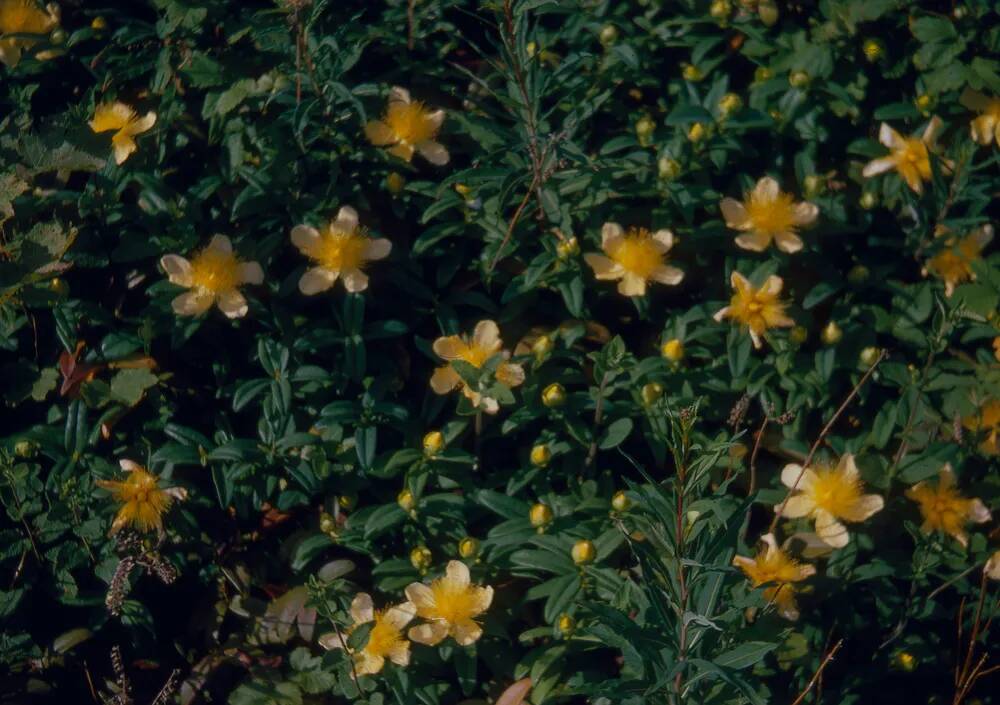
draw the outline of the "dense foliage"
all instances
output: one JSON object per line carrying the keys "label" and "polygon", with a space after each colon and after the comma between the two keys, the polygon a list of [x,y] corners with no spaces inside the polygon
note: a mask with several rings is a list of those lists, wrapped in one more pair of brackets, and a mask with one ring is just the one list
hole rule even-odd
{"label": "dense foliage", "polygon": [[0,0],[0,466],[0,684],[0,702],[444,705],[460,702],[727,703],[997,702],[1000,514],[1000,257],[991,246],[1000,151],[1000,17],[994,2],[703,0],[105,0]]}

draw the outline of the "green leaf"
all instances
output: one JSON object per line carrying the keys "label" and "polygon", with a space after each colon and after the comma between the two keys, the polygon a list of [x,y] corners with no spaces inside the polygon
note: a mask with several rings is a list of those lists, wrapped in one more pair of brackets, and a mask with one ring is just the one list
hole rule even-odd
{"label": "green leaf", "polygon": [[120,370],[115,374],[110,383],[111,392],[114,397],[128,406],[135,406],[140,401],[147,390],[155,386],[158,382],[158,377],[146,368]]}

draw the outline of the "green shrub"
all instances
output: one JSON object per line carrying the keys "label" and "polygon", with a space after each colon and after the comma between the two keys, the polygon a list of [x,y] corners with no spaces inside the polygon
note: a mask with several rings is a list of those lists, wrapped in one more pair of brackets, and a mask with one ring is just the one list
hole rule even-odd
{"label": "green shrub", "polygon": [[153,0],[114,2],[0,0],[0,397],[3,401],[0,641],[4,702],[424,703],[540,703],[995,702],[998,545],[1000,394],[1000,258],[991,250],[1000,132],[1000,19],[992,2],[734,1],[406,0]]}

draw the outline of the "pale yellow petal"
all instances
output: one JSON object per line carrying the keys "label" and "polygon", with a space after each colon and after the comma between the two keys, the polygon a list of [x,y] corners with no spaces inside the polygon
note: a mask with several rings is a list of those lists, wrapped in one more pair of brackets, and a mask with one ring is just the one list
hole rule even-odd
{"label": "pale yellow petal", "polygon": [[112,138],[113,153],[117,165],[121,165],[127,160],[130,155],[136,151],[137,147],[136,143],[131,137],[124,133],[118,133]]}
{"label": "pale yellow petal", "polygon": [[415,604],[411,602],[405,602],[388,609],[385,613],[383,618],[389,624],[397,629],[401,629],[407,625],[416,615],[417,608]]}
{"label": "pale yellow petal", "polygon": [[819,212],[819,207],[810,202],[799,202],[793,208],[793,222],[796,226],[805,227],[812,225],[817,219]]}
{"label": "pale yellow petal", "polygon": [[447,165],[450,159],[450,155],[446,148],[441,144],[433,140],[427,140],[416,145],[416,150],[429,162],[437,166]]}
{"label": "pale yellow petal", "polygon": [[357,212],[352,206],[343,206],[338,211],[336,217],[331,226],[334,230],[345,233],[352,233],[357,229],[359,222],[359,217]]}
{"label": "pale yellow petal", "polygon": [[436,608],[436,604],[433,591],[425,584],[418,582],[412,582],[405,589],[405,594],[409,603],[413,604],[419,615],[424,616]]}
{"label": "pale yellow petal", "polygon": [[127,459],[119,459],[119,465],[121,469],[127,472],[144,471],[144,467],[134,461]]}
{"label": "pale yellow petal", "polygon": [[603,225],[601,231],[602,243],[602,247],[606,252],[609,245],[624,237],[624,230],[620,224],[612,222],[608,222]]}
{"label": "pale yellow petal", "polygon": [[804,473],[801,465],[792,463],[794,464],[786,464],[782,470],[781,476],[781,480],[784,485],[789,488],[795,488],[800,491],[808,491],[813,485],[817,477],[815,473],[812,469],[806,469]]}
{"label": "pale yellow petal", "polygon": [[789,254],[793,254],[799,252],[803,247],[803,241],[799,236],[791,232],[782,232],[775,234],[774,239],[778,249]]}
{"label": "pale yellow petal", "polygon": [[395,86],[390,89],[389,103],[397,102],[407,104],[411,102],[411,97],[409,92],[407,89],[397,86]]}
{"label": "pale yellow petal", "polygon": [[407,143],[400,143],[388,149],[388,153],[401,159],[407,162],[411,162],[415,150],[414,146]]}
{"label": "pale yellow petal", "polygon": [[861,496],[856,502],[845,511],[842,518],[847,521],[858,522],[864,521],[879,511],[884,508],[884,500],[880,495],[872,494]]}
{"label": "pale yellow petal", "polygon": [[94,118],[89,123],[93,132],[97,133],[114,130],[120,130],[128,124],[135,116],[134,108],[120,102],[102,104],[96,107]]}
{"label": "pale yellow petal", "polygon": [[380,120],[373,120],[366,123],[364,130],[366,136],[371,143],[375,146],[387,146],[398,142],[398,137],[386,123]]}
{"label": "pale yellow petal", "polygon": [[217,303],[219,308],[227,317],[232,319],[244,317],[248,311],[248,304],[244,296],[236,289],[230,289],[219,294]]}
{"label": "pale yellow petal", "polygon": [[490,353],[495,353],[501,348],[502,343],[498,326],[493,320],[482,320],[476,324],[472,337],[472,342],[473,346]]}
{"label": "pale yellow petal", "polygon": [[359,624],[368,622],[374,620],[374,606],[373,601],[370,595],[366,593],[358,593],[352,601],[350,608],[350,613],[355,624]]}
{"label": "pale yellow petal", "polygon": [[646,280],[642,277],[630,272],[625,272],[618,285],[618,290],[622,295],[632,297],[645,295],[646,289]]}
{"label": "pale yellow petal", "polygon": [[456,371],[449,365],[445,365],[435,369],[430,380],[430,385],[432,389],[436,394],[443,395],[448,394],[461,384],[462,380]]}
{"label": "pale yellow petal", "polygon": [[306,271],[299,280],[299,290],[305,295],[310,296],[326,291],[332,287],[338,277],[338,273],[328,269],[320,267],[315,267]]}
{"label": "pale yellow petal", "polygon": [[390,254],[392,247],[392,243],[388,239],[382,238],[368,240],[365,244],[363,255],[364,259],[368,261],[372,261],[384,259]]}
{"label": "pale yellow petal", "polygon": [[172,300],[172,308],[176,314],[184,316],[194,316],[201,315],[211,307],[214,302],[214,295],[210,292],[199,289],[184,293]]}
{"label": "pale yellow petal", "polygon": [[818,510],[815,515],[815,527],[817,536],[832,547],[837,548],[841,548],[847,545],[849,541],[849,534],[845,526],[835,517],[829,513],[823,510]]}
{"label": "pale yellow petal", "polygon": [[231,254],[233,250],[230,238],[221,234],[215,234],[210,240],[207,248],[216,251],[227,254]]}
{"label": "pale yellow petal", "polygon": [[445,360],[451,360],[460,359],[469,346],[457,335],[438,337],[432,344],[432,348],[436,355]]}
{"label": "pale yellow petal", "polygon": [[[791,519],[808,516],[815,510],[816,506],[813,500],[808,495],[802,494],[796,494],[788,497],[783,506],[782,514],[785,517]],[[780,504],[775,506],[775,511],[782,507]]]}
{"label": "pale yellow petal", "polygon": [[450,581],[453,587],[458,588],[467,587],[470,583],[470,575],[468,567],[464,562],[455,560],[450,560],[446,567],[446,580]]}
{"label": "pale yellow petal", "polygon": [[970,500],[967,516],[972,523],[984,523],[990,521],[992,517],[991,513],[981,500],[976,497]]}
{"label": "pale yellow petal", "polygon": [[624,274],[623,268],[606,256],[594,253],[588,253],[583,256],[585,261],[593,270],[597,280],[612,280],[621,278]]}
{"label": "pale yellow petal", "polygon": [[314,252],[320,241],[320,233],[314,228],[307,225],[296,225],[291,232],[291,242],[304,254],[309,255]]}
{"label": "pale yellow petal", "polygon": [[680,284],[684,277],[684,272],[676,267],[668,265],[661,265],[651,273],[650,278],[654,281],[671,286]]}
{"label": "pale yellow petal", "polygon": [[753,225],[750,221],[748,213],[744,205],[740,202],[732,198],[727,197],[722,200],[720,204],[720,209],[727,226],[734,229],[741,230],[749,229]]}
{"label": "pale yellow petal", "polygon": [[347,291],[353,293],[358,293],[367,289],[369,280],[368,276],[359,269],[355,268],[346,271],[342,273],[342,280]]}
{"label": "pale yellow petal", "polygon": [[190,262],[186,258],[173,254],[169,254],[162,257],[160,261],[161,266],[166,273],[170,282],[176,285],[184,287],[190,287],[193,285],[192,278],[192,270]]}
{"label": "pale yellow petal", "polygon": [[780,193],[780,186],[776,180],[769,176],[759,179],[753,190],[753,197],[764,202],[771,202],[775,200]]}
{"label": "pale yellow petal", "polygon": [[740,235],[735,238],[736,245],[742,249],[757,252],[763,252],[768,248],[772,240],[771,233],[756,230],[751,232]]}
{"label": "pale yellow petal", "polygon": [[674,233],[668,229],[662,229],[654,232],[651,237],[656,244],[658,251],[662,254],[669,252],[672,248],[674,244]]}
{"label": "pale yellow petal", "polygon": [[243,262],[238,265],[237,272],[241,283],[257,285],[262,284],[264,280],[264,273],[260,264],[254,260],[250,262]]}
{"label": "pale yellow petal", "polygon": [[449,627],[446,623],[439,621],[434,621],[412,627],[408,631],[408,636],[411,641],[431,646],[438,644],[448,636],[449,631]]}
{"label": "pale yellow petal", "polygon": [[905,138],[885,122],[880,125],[879,140],[883,145],[892,150],[902,149],[906,144]]}
{"label": "pale yellow petal", "polygon": [[482,628],[474,621],[470,619],[460,621],[453,626],[452,630],[455,641],[461,646],[468,646],[476,642],[482,635]]}
{"label": "pale yellow petal", "polygon": [[393,645],[390,649],[387,655],[390,661],[399,666],[404,667],[409,665],[411,653],[410,644],[407,640],[402,640]]}
{"label": "pale yellow petal", "polygon": [[862,175],[867,178],[892,170],[896,167],[896,160],[892,157],[884,157],[870,161],[863,169]]}

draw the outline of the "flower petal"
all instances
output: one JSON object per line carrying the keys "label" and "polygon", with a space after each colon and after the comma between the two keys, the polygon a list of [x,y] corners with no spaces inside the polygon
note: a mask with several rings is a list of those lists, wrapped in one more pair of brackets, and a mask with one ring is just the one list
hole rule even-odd
{"label": "flower petal", "polygon": [[408,630],[408,637],[411,641],[431,646],[438,644],[448,636],[449,628],[446,623],[439,621],[433,621],[413,627]]}
{"label": "flower petal", "polygon": [[832,547],[837,548],[841,548],[847,545],[849,541],[849,534],[845,526],[835,517],[828,512],[819,509],[816,513],[816,521],[815,526],[817,536]]}
{"label": "flower petal", "polygon": [[143,471],[145,469],[141,465],[129,459],[119,459],[119,465],[121,469],[127,472]]}
{"label": "flower petal", "polygon": [[672,248],[674,244],[674,233],[668,229],[662,229],[654,232],[651,237],[656,244],[658,251],[662,254],[669,252]]}
{"label": "flower petal", "polygon": [[461,646],[468,646],[476,642],[482,635],[482,629],[474,620],[469,619],[458,622],[453,626],[453,635],[456,642]]}
{"label": "flower petal", "polygon": [[350,613],[355,624],[360,624],[374,620],[375,615],[373,601],[370,595],[362,592],[357,594],[352,601],[350,608]]}
{"label": "flower petal", "polygon": [[392,244],[390,240],[383,238],[371,239],[366,242],[363,253],[364,259],[368,261],[380,260],[386,258],[390,253],[392,248]]}
{"label": "flower petal", "polygon": [[455,560],[450,560],[446,567],[446,579],[450,581],[455,588],[467,587],[470,583],[470,575],[468,567],[464,562]]}
{"label": "flower petal", "polygon": [[161,266],[166,273],[170,282],[179,286],[190,287],[193,285],[192,276],[192,268],[190,262],[186,258],[173,254],[163,255],[160,261]]}
{"label": "flower petal", "polygon": [[770,233],[758,230],[740,235],[735,238],[735,242],[738,247],[751,251],[758,252],[762,252],[766,250],[772,241],[772,237]]}
{"label": "flower petal", "polygon": [[880,495],[874,494],[869,494],[862,496],[843,513],[842,519],[853,522],[860,522],[867,519],[879,511],[884,507],[884,500]]}
{"label": "flower petal", "polygon": [[409,642],[405,640],[401,640],[391,647],[387,655],[390,661],[399,666],[405,667],[409,664],[411,652]]}
{"label": "flower petal", "polygon": [[389,102],[391,103],[395,102],[407,104],[413,101],[412,100],[409,92],[407,89],[397,86],[393,86],[390,91]]}
{"label": "flower petal", "polygon": [[618,290],[622,295],[632,297],[645,295],[646,291],[646,281],[643,277],[626,271],[618,285]]}
{"label": "flower petal", "polygon": [[812,225],[817,219],[819,212],[819,207],[810,202],[799,202],[793,206],[793,222],[796,226],[805,227]]}
{"label": "flower petal", "polygon": [[515,387],[523,384],[525,377],[524,369],[519,364],[513,363],[501,363],[498,367],[496,373],[497,380],[508,387]]}
{"label": "flower petal", "polygon": [[804,517],[810,515],[816,507],[812,498],[805,494],[794,494],[785,501],[784,505],[776,505],[775,510],[776,511],[783,506],[782,515],[787,518],[792,519]]}
{"label": "flower petal", "polygon": [[441,144],[433,140],[427,140],[416,145],[417,151],[429,162],[437,166],[442,166],[447,164],[450,159],[450,155],[446,148]]}
{"label": "flower petal", "polygon": [[624,235],[624,230],[620,224],[612,222],[607,222],[602,227],[601,233],[602,241],[602,249],[607,251],[609,244],[623,237]]}
{"label": "flower petal", "polygon": [[369,280],[368,276],[359,269],[355,268],[342,273],[342,280],[347,291],[353,293],[358,293],[367,289]]}
{"label": "flower petal", "polygon": [[392,626],[400,630],[408,624],[416,615],[417,610],[416,605],[411,602],[405,602],[388,609],[384,614],[383,619]]}
{"label": "flower petal", "polygon": [[473,346],[491,353],[498,351],[502,345],[499,329],[495,322],[487,319],[478,322],[474,330],[472,337]]}
{"label": "flower petal", "polygon": [[210,292],[201,289],[197,289],[184,293],[172,300],[172,308],[176,314],[184,316],[194,316],[201,315],[210,308],[214,301],[214,295]]}
{"label": "flower petal", "polygon": [[399,140],[396,135],[390,127],[384,122],[380,120],[371,120],[364,125],[364,133],[373,146],[387,146],[395,143]]}
{"label": "flower petal", "polygon": [[765,202],[771,202],[777,199],[780,193],[780,187],[777,181],[771,177],[766,176],[758,180],[753,190],[753,197],[758,200]]}
{"label": "flower petal", "polygon": [[388,149],[388,153],[407,162],[411,162],[415,150],[414,146],[407,143],[400,143]]}
{"label": "flower petal", "polygon": [[651,280],[667,285],[676,285],[680,284],[684,277],[684,272],[678,268],[668,265],[661,265],[654,270],[650,276]]}
{"label": "flower petal", "polygon": [[264,279],[264,273],[260,264],[254,260],[250,262],[243,262],[238,265],[237,272],[241,283],[257,285],[262,284]]}
{"label": "flower petal", "polygon": [[929,147],[933,147],[935,144],[937,135],[940,133],[943,127],[943,122],[938,116],[934,116],[928,123],[921,136],[922,142]]}
{"label": "flower petal", "polygon": [[816,475],[813,470],[807,469],[803,472],[802,466],[798,464],[786,464],[782,470],[781,476],[781,480],[784,485],[789,488],[795,488],[800,491],[808,491],[812,486],[816,479]]}
{"label": "flower petal", "polygon": [[436,609],[436,604],[433,591],[425,584],[418,582],[412,582],[405,589],[405,594],[409,603],[414,605],[418,615],[425,618],[429,612]]}
{"label": "flower petal", "polygon": [[892,157],[883,157],[869,162],[862,170],[862,175],[867,178],[892,170],[896,167],[896,160]]}
{"label": "flower petal", "polygon": [[233,250],[230,238],[225,235],[217,234],[212,236],[206,249],[208,249],[227,254],[231,254]]}
{"label": "flower petal", "polygon": [[357,229],[359,222],[359,217],[357,212],[352,206],[343,206],[338,211],[335,219],[331,225],[332,229],[342,232],[352,233]]}
{"label": "flower petal", "polygon": [[457,335],[438,337],[431,346],[436,355],[445,360],[451,360],[460,359],[468,348],[467,344]]}
{"label": "flower petal", "polygon": [[308,255],[313,252],[320,241],[320,233],[314,228],[305,224],[295,226],[291,232],[291,242],[304,254]]}
{"label": "flower petal", "polygon": [[299,289],[304,295],[311,296],[325,291],[331,288],[338,277],[338,273],[322,267],[315,267],[306,271],[299,280]]}
{"label": "flower petal", "polygon": [[593,269],[596,279],[601,280],[612,280],[621,278],[624,274],[623,268],[609,258],[603,255],[594,253],[585,253],[584,258],[585,262]]}
{"label": "flower petal", "polygon": [[373,675],[379,673],[384,666],[385,660],[383,656],[371,653],[366,649],[354,655],[355,669],[358,675]]}
{"label": "flower petal", "polygon": [[441,395],[445,395],[451,392],[463,382],[458,374],[448,363],[446,365],[436,368],[430,380],[430,386],[435,393]]}
{"label": "flower petal", "polygon": [[905,147],[905,139],[887,123],[881,123],[879,133],[879,140],[883,145],[892,150],[896,150]]}
{"label": "flower petal", "polygon": [[732,198],[727,197],[722,200],[720,204],[720,209],[727,226],[734,229],[742,230],[752,227],[747,210],[742,203]]}
{"label": "flower petal", "polygon": [[803,246],[803,241],[799,236],[791,232],[782,232],[775,234],[774,239],[778,249],[789,254],[793,254],[800,251]]}
{"label": "flower petal", "polygon": [[217,302],[219,308],[229,319],[245,317],[248,311],[248,304],[245,297],[235,288],[219,293]]}
{"label": "flower petal", "polygon": [[136,151],[137,146],[134,140],[124,133],[118,133],[112,140],[113,152],[116,163],[119,166],[125,162],[132,153]]}
{"label": "flower petal", "polygon": [[990,521],[992,517],[991,513],[981,500],[977,498],[970,499],[967,516],[972,523],[984,523]]}

